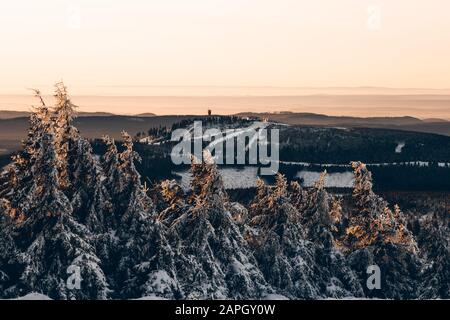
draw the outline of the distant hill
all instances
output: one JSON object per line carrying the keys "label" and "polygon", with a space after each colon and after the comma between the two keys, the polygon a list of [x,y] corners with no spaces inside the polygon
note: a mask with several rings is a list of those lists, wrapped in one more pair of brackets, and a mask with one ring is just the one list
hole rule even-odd
{"label": "distant hill", "polygon": [[438,118],[426,118],[428,119],[423,119],[423,122],[433,123],[440,122],[447,122],[449,121],[444,119]]}
{"label": "distant hill", "polygon": [[[27,111],[18,111],[0,110],[0,119],[11,119],[24,117],[28,117],[31,113]],[[105,112],[81,112],[77,113],[78,118],[79,117],[103,117],[116,116],[116,114]],[[153,113],[140,113],[142,114],[132,115],[135,117],[153,117],[157,115]]]}
{"label": "distant hill", "polygon": [[157,115],[153,113],[143,113],[135,115],[137,117],[153,117]]}
{"label": "distant hill", "polygon": [[[273,121],[294,125],[363,128],[377,128],[432,133],[450,136],[450,121],[428,122],[412,117],[379,117],[369,118],[347,117],[339,117],[308,113],[297,113],[283,112],[281,113],[240,113],[239,116],[257,117],[262,119],[267,118]],[[74,123],[86,138],[99,138],[106,133],[116,139],[120,139],[120,134],[123,129],[133,135],[139,132],[145,132],[152,128],[163,126],[170,126],[174,123],[189,119],[201,117],[196,115],[158,116],[147,114],[136,116],[122,116],[98,113],[81,113]],[[20,147],[20,141],[26,137],[28,126],[28,112],[23,112],[19,118],[20,112],[7,112],[1,111],[0,115],[9,116],[9,118],[0,118],[0,154]]]}
{"label": "distant hill", "polygon": [[342,116],[330,116],[321,114],[309,113],[279,112],[276,113],[240,113],[237,115],[244,116],[266,118],[275,121],[295,125],[326,125],[326,126],[347,124],[358,125],[374,125],[378,124],[389,125],[411,125],[424,122],[418,118],[405,116],[406,117],[371,117],[367,118]]}
{"label": "distant hill", "polygon": [[277,113],[238,113],[239,116],[255,117],[292,125],[323,126],[348,127],[351,128],[357,127],[378,128],[402,130],[419,132],[432,133],[450,136],[450,122],[443,119],[429,119],[423,120],[413,117],[406,116],[402,117],[370,117],[366,118],[358,117],[336,116],[329,116],[320,114],[308,113],[281,112]]}
{"label": "distant hill", "polygon": [[29,112],[23,111],[8,111],[0,110],[0,119],[10,119],[14,118],[27,117],[29,116]]}
{"label": "distant hill", "polygon": [[[0,110],[0,119],[12,119],[16,118],[27,117],[29,116],[30,112],[26,111],[16,111]],[[112,116],[115,114],[103,112],[80,112],[76,115],[79,117],[97,117]]]}
{"label": "distant hill", "polygon": [[[174,123],[194,117],[189,115],[171,116],[157,116],[153,117],[149,116],[119,116],[115,115],[109,116],[103,116],[97,114],[93,115],[88,115],[80,116],[75,119],[75,124],[85,138],[99,138],[106,134],[116,139],[121,138],[121,131],[124,130],[133,135],[139,132],[145,132],[152,128],[161,126],[170,126]],[[18,117],[20,118],[0,119],[0,154],[10,150],[16,150],[20,145],[20,141],[26,137],[29,124],[28,117]]]}

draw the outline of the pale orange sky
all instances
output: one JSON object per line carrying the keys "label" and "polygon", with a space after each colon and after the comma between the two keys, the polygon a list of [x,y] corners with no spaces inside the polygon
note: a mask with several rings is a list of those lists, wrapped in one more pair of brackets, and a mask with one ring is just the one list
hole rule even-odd
{"label": "pale orange sky", "polygon": [[[95,87],[102,86],[121,86],[123,92],[127,86],[295,86],[318,87],[341,86],[368,86],[430,88],[450,88],[450,0],[308,0],[166,0],[150,1],[74,0],[70,1],[52,0],[17,0],[0,2],[0,94],[22,94],[26,87],[47,87],[62,78],[75,94],[115,94]],[[146,95],[146,87],[132,89],[133,94]]]}
{"label": "pale orange sky", "polygon": [[[83,111],[112,111],[118,113],[204,113],[209,106],[223,113],[252,110],[278,111],[282,110],[376,115],[381,114],[450,117],[449,97],[450,89],[450,0],[168,0],[39,0],[0,1],[0,109],[26,110],[32,102],[28,88],[37,88],[50,95],[53,83],[63,79]],[[351,109],[348,99],[321,101],[302,99],[229,100],[220,96],[299,96],[313,94],[419,94],[448,95],[441,98],[400,98],[377,109],[366,109],[365,103],[378,107],[377,98],[357,106],[359,111]],[[103,98],[81,98],[87,96],[219,96],[211,100],[150,99],[130,100]],[[355,90],[341,87],[377,87],[400,88],[394,90],[364,88]],[[401,88],[417,88],[408,91]]]}

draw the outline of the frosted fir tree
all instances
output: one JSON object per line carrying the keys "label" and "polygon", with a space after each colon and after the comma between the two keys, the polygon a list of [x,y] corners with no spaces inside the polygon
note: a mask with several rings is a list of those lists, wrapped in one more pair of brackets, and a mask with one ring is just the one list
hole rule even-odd
{"label": "frosted fir tree", "polygon": [[[132,137],[123,130],[122,135],[124,150],[116,155],[116,149],[113,141],[108,142],[108,150],[104,157],[103,164],[105,168],[106,180],[107,185],[117,177],[116,184],[110,185],[113,198],[115,199],[114,206],[116,225],[120,229],[120,224],[122,219],[133,212],[136,199],[142,202],[138,207],[143,209],[148,213],[154,214],[154,208],[151,200],[141,182],[141,176],[136,168],[135,163],[141,161],[139,154],[133,150],[133,144]],[[118,190],[112,190],[115,186]],[[117,165],[116,169],[112,168]]]}
{"label": "frosted fir tree", "polygon": [[[328,215],[327,206],[319,200],[326,201],[328,197],[323,194],[323,179],[318,182],[315,187],[305,195],[301,206],[310,210],[308,217],[311,221],[307,223],[304,219],[308,219],[289,201],[293,198],[288,196],[286,179],[279,174],[273,187],[265,186],[261,180],[258,184],[258,191],[250,211],[251,220],[249,224],[253,229],[248,235],[248,239],[255,249],[259,264],[269,282],[280,292],[291,298],[322,298],[327,297],[340,298],[354,296],[362,296],[362,290],[356,276],[346,264],[343,256],[331,246],[331,241],[320,242],[322,237],[311,236],[306,226],[315,230],[319,234],[328,232],[327,224],[323,222],[322,215]],[[312,207],[312,200],[318,201]],[[261,200],[260,195],[265,195]]]}
{"label": "frosted fir tree", "polygon": [[320,294],[320,288],[314,281],[315,275],[318,271],[315,261],[314,245],[305,239],[305,233],[300,224],[298,210],[288,201],[286,189],[286,179],[280,173],[276,179],[276,185],[272,187],[266,185],[262,180],[258,180],[257,193],[249,212],[249,228],[246,238],[255,252],[260,268],[268,281],[278,292],[291,298],[318,298]]}
{"label": "frosted fir tree", "polygon": [[140,175],[137,170],[135,166],[135,162],[139,162],[142,160],[138,153],[133,149],[133,141],[131,136],[126,132],[122,130],[122,142],[124,151],[118,155],[120,163],[119,167],[121,171],[125,178],[126,183],[132,185],[140,182]]}
{"label": "frosted fir tree", "polygon": [[214,162],[214,159],[209,151],[203,151],[203,162],[192,155],[191,164],[191,173],[192,179],[190,185],[192,193],[188,203],[195,204],[199,204],[202,202],[214,201],[213,197],[217,201],[228,202],[228,196],[223,185],[222,177],[220,175]]}
{"label": "frosted fir tree", "polygon": [[176,181],[177,180],[165,180],[160,183],[159,188],[160,186],[160,193],[165,203],[165,206],[171,206],[176,205],[179,203],[184,203],[185,195],[185,194],[182,188]]}
{"label": "frosted fir tree", "polygon": [[47,133],[52,133],[53,127],[52,115],[43,98],[39,90],[34,90],[34,96],[40,101],[40,105],[32,108],[29,121],[29,127],[26,140],[22,141],[22,150],[17,156],[14,162],[19,162],[21,161],[21,165],[32,165],[37,151],[38,144],[43,135]]}
{"label": "frosted fir tree", "polygon": [[190,173],[192,178],[190,183],[190,187],[192,192],[190,197],[188,201],[192,204],[196,201],[198,196],[202,195],[203,185],[204,181],[207,179],[209,172],[209,167],[205,165],[199,160],[195,156],[191,156],[191,162]]}
{"label": "frosted fir tree", "polygon": [[106,188],[103,183],[104,175],[101,166],[94,157],[91,145],[87,140],[81,138],[77,140],[74,152],[77,155],[72,165],[69,175],[72,187],[72,191],[70,196],[73,213],[77,220],[85,225],[91,230],[97,233],[104,232],[106,227],[105,220],[112,215],[113,207],[111,202],[111,198]]}
{"label": "frosted fir tree", "polygon": [[170,299],[179,298],[182,296],[177,280],[175,267],[172,250],[168,243],[165,236],[166,230],[164,225],[155,219],[152,204],[149,199],[144,190],[140,190],[136,188],[131,196],[129,206],[121,220],[121,225],[125,226],[117,230],[118,243],[121,253],[121,257],[118,263],[116,281],[119,288],[121,297],[137,298],[143,296],[153,296],[162,297]]}
{"label": "frosted fir tree", "polygon": [[325,184],[327,175],[327,171],[324,171],[311,189],[307,191],[306,204],[301,212],[301,222],[306,230],[308,230],[308,239],[323,244],[325,247],[330,248],[333,242],[333,238],[331,233],[332,223],[330,213],[330,206],[331,198],[325,188]]}
{"label": "frosted fir tree", "polygon": [[0,256],[0,298],[7,298],[11,297],[17,283],[17,271],[19,251],[15,243],[14,236],[15,231],[14,228],[14,219],[9,216],[9,211],[8,209],[9,205],[6,200],[0,200],[0,252],[2,253]]}
{"label": "frosted fir tree", "polygon": [[245,230],[245,223],[247,222],[249,213],[247,208],[241,204],[237,202],[231,202],[227,204],[227,208],[230,212],[232,218],[235,223],[239,226],[240,226],[241,230]]}
{"label": "frosted fir tree", "polygon": [[295,181],[291,181],[290,185],[289,186],[288,192],[290,203],[300,212],[302,212],[305,208],[307,204],[307,193],[305,189],[301,186],[299,182]]}
{"label": "frosted fir tree", "polygon": [[[0,175],[0,199],[3,199],[5,201],[4,205],[6,209],[6,203],[10,204],[14,195],[16,195],[15,191],[19,189],[18,186],[22,181],[19,176],[20,172],[18,170],[18,165],[12,163],[4,167]],[[13,215],[15,214],[9,211],[8,215]]]}
{"label": "frosted fir tree", "polygon": [[[90,242],[90,234],[87,228],[74,220],[72,216],[72,207],[68,199],[59,188],[52,134],[45,134],[42,138],[35,163],[32,168],[33,184],[28,194],[26,202],[23,207],[27,219],[22,222],[18,230],[20,234],[21,260],[22,269],[17,294],[23,294],[29,292],[40,292],[56,299],[103,299],[107,298],[109,290],[104,274],[99,266],[100,262]],[[75,287],[71,287],[71,272],[75,272],[79,276],[75,283]]]}
{"label": "frosted fir tree", "polygon": [[[173,253],[165,237],[166,229],[157,219],[153,204],[141,182],[140,175],[136,169],[135,162],[140,160],[139,155],[134,151],[132,139],[126,132],[122,132],[124,151],[116,156],[116,152],[111,141],[108,146],[108,154],[104,158],[104,165],[110,164],[107,174],[117,174],[112,167],[117,156],[118,163],[117,173],[120,183],[116,192],[115,213],[115,222],[111,224],[110,235],[111,241],[108,256],[109,273],[114,282],[115,296],[123,298],[135,298],[147,295],[169,298],[171,299],[180,297],[181,293],[176,278],[176,273],[173,260]],[[105,181],[112,181],[110,176]]]}
{"label": "frosted fir tree", "polygon": [[341,223],[343,219],[342,197],[336,196],[332,198],[332,199],[330,211],[330,216],[332,223],[336,225],[337,224]]}
{"label": "frosted fir tree", "polygon": [[371,174],[362,162],[352,162],[355,178],[354,189],[352,197],[353,205],[348,214],[348,221],[344,237],[338,240],[349,253],[348,260],[353,270],[358,273],[363,284],[367,278],[367,267],[374,264],[380,267],[382,275],[381,290],[371,290],[364,285],[365,294],[370,297],[401,299],[408,299],[417,297],[422,265],[417,253],[417,246],[411,233],[407,230],[402,213],[397,206],[393,211],[388,207],[388,203],[374,193],[372,189],[372,179]]}
{"label": "frosted fir tree", "polygon": [[103,136],[103,140],[106,145],[106,151],[101,160],[103,170],[105,175],[105,179],[103,183],[107,189],[110,195],[114,198],[118,195],[123,191],[126,183],[122,181],[123,177],[120,173],[119,153],[116,145],[114,139],[110,138],[108,135]]}
{"label": "frosted fir tree", "polygon": [[418,241],[425,264],[419,292],[419,298],[424,299],[450,299],[450,227],[448,213],[444,212],[440,213],[436,210],[435,212],[429,213],[419,218],[419,224],[420,232],[418,232]]}
{"label": "frosted fir tree", "polygon": [[307,193],[306,205],[301,215],[302,224],[306,230],[308,230],[307,238],[315,243],[318,247],[316,259],[321,268],[320,279],[315,280],[324,287],[325,296],[334,298],[357,297],[361,297],[365,294],[359,282],[357,274],[350,269],[344,256],[336,242],[334,236],[338,230],[336,226],[341,222],[342,216],[342,208],[338,202],[326,191],[325,187],[327,172],[324,171],[314,185]]}
{"label": "frosted fir tree", "polygon": [[40,104],[32,108],[31,120],[32,124],[30,127],[29,137],[31,137],[30,142],[37,140],[42,134],[49,133],[53,133],[54,127],[54,123],[52,118],[53,116],[50,109],[47,105],[42,96],[40,91],[34,88],[34,97],[38,99]]}
{"label": "frosted fir tree", "polygon": [[389,243],[403,245],[408,247],[412,251],[416,250],[416,245],[411,233],[407,230],[403,214],[397,205],[393,211],[389,208],[387,202],[373,192],[372,187],[373,186],[371,173],[363,163],[359,162],[352,162],[355,178],[353,194],[352,195],[354,206],[349,214],[345,239],[346,245],[353,249],[363,248],[374,244]]}
{"label": "frosted fir tree", "polygon": [[111,214],[110,198],[105,188],[101,183],[103,173],[98,162],[94,157],[90,143],[81,137],[73,122],[76,115],[76,107],[71,101],[66,88],[63,83],[56,83],[55,88],[55,97],[56,103],[53,109],[54,113],[50,114],[49,110],[38,90],[34,91],[42,104],[37,108],[34,114],[38,124],[29,132],[34,132],[35,139],[48,132],[54,132],[54,141],[58,174],[58,180],[61,188],[70,201],[73,209],[73,215],[77,221],[82,223],[92,230],[98,232],[103,230],[103,216]]}
{"label": "frosted fir tree", "polygon": [[3,254],[0,263],[0,276],[1,280],[0,289],[4,292],[3,296],[13,297],[17,286],[20,267],[18,260],[20,252],[15,243],[15,238],[21,235],[17,233],[16,227],[24,222],[27,218],[23,209],[29,192],[33,184],[33,177],[32,168],[39,153],[39,149],[43,136],[47,133],[51,132],[51,122],[50,113],[38,90],[35,90],[35,95],[40,101],[39,107],[33,107],[30,117],[27,137],[22,143],[22,149],[12,156],[12,161],[0,174],[0,250]]}
{"label": "frosted fir tree", "polygon": [[249,218],[258,216],[262,216],[266,211],[269,205],[273,205],[269,203],[271,200],[271,191],[269,186],[262,179],[258,177],[256,181],[256,194],[254,200],[250,204],[250,211]]}
{"label": "frosted fir tree", "polygon": [[[103,222],[97,230],[102,230],[95,233],[95,244],[97,253],[102,262],[102,267],[106,275],[111,288],[113,289],[117,288],[116,281],[117,266],[122,254],[119,242],[120,240],[117,236],[117,230],[120,224],[120,220],[124,212],[121,194],[123,190],[122,176],[119,169],[119,154],[117,148],[113,139],[108,136],[102,137],[106,145],[107,149],[100,162],[100,170],[103,174],[93,180],[98,184],[93,190],[99,200],[106,195],[110,201],[104,202],[101,207],[104,214],[102,216]],[[113,291],[112,296],[119,296]],[[101,203],[99,201],[94,201],[93,204]],[[75,200],[80,197],[74,197]],[[88,167],[92,169],[92,165]],[[84,203],[80,202],[81,206]]]}
{"label": "frosted fir tree", "polygon": [[347,217],[344,211],[344,199],[342,196],[338,196],[334,195],[335,196],[331,196],[331,199],[329,215],[331,221],[330,230],[332,234],[333,238],[333,246],[341,251],[346,252],[346,247],[342,245],[341,239],[345,233],[346,223]]}
{"label": "frosted fir tree", "polygon": [[[61,188],[65,190],[71,187],[70,175],[71,165],[77,158],[76,147],[77,143],[80,138],[77,128],[73,126],[73,122],[76,116],[76,106],[72,103],[65,86],[61,81],[55,85],[55,92],[54,96],[56,100],[53,112],[54,114],[54,127],[56,160],[58,171],[58,180]],[[73,193],[73,186],[72,189],[68,191]]]}
{"label": "frosted fir tree", "polygon": [[161,210],[158,216],[158,220],[163,222],[165,225],[170,226],[174,221],[185,213],[189,208],[186,199],[187,196],[184,192],[181,186],[174,180],[165,180],[158,185],[157,192],[161,198],[159,202],[162,203],[158,206]]}
{"label": "frosted fir tree", "polygon": [[12,156],[12,161],[0,175],[0,196],[8,201],[8,214],[19,219],[24,219],[21,207],[28,192],[32,184],[33,179],[31,169],[35,161],[39,146],[40,141],[44,134],[51,132],[52,128],[50,113],[38,90],[35,90],[35,96],[39,98],[41,105],[33,108],[30,116],[28,133],[27,138],[22,143],[22,149]]}
{"label": "frosted fir tree", "polygon": [[[178,270],[178,276],[186,298],[191,299],[213,299],[224,298],[239,299],[260,298],[271,291],[257,265],[252,253],[234,221],[226,204],[228,200],[221,177],[215,164],[208,163],[192,164],[192,188],[195,192],[192,205],[187,212],[174,221],[170,228],[171,238],[176,255]],[[198,180],[199,176],[204,177]]]}

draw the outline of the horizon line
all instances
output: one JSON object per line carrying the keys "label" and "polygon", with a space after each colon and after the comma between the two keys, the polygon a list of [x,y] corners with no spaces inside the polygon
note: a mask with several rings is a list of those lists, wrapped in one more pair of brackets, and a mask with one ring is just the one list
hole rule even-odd
{"label": "horizon line", "polygon": [[[376,89],[399,90],[450,90],[450,87],[408,87],[388,86],[366,85],[351,85],[347,86],[343,85],[335,86],[304,86],[296,85],[292,86],[272,85],[200,85],[148,85],[144,84],[140,85],[103,84],[101,85],[70,85],[69,89],[72,88],[144,88],[148,87],[155,88],[263,88],[286,89]],[[55,84],[37,84],[39,85],[23,86],[19,86],[11,85],[13,86],[2,85],[0,88],[16,88],[29,89],[35,86],[40,87],[53,87]]]}
{"label": "horizon line", "polygon": [[[420,117],[406,114],[402,115],[394,116],[368,116],[346,115],[333,115],[325,113],[303,112],[298,112],[286,110],[284,111],[277,111],[273,112],[263,111],[241,111],[236,113],[224,114],[210,114],[212,115],[204,114],[157,114],[152,112],[134,113],[116,113],[104,111],[76,111],[75,115],[76,114],[105,114],[105,116],[116,116],[137,117],[141,117],[147,114],[152,114],[152,116],[145,116],[146,118],[157,117],[168,117],[172,116],[176,117],[178,116],[182,117],[199,116],[204,117],[225,116],[236,116],[244,114],[271,114],[275,115],[286,114],[293,114],[314,115],[338,118],[372,119],[377,118],[385,118],[389,119],[398,118],[413,118],[421,120],[434,119],[439,120],[443,120],[450,123],[450,118],[436,117]],[[25,113],[31,114],[33,110],[10,110],[0,109],[0,112]],[[0,118],[0,120],[7,120],[26,117],[24,115],[23,117],[9,118],[4,119]]]}

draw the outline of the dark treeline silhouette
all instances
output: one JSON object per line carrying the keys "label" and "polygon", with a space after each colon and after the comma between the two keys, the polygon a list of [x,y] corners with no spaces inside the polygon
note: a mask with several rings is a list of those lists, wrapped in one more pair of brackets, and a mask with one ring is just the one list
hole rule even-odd
{"label": "dark treeline silhouette", "polygon": [[173,131],[181,128],[185,128],[191,125],[196,121],[201,121],[203,126],[211,126],[236,125],[245,125],[250,123],[250,119],[237,116],[228,116],[216,115],[218,116],[213,116],[193,117],[188,119],[184,119],[180,121],[173,123],[170,127],[161,125],[155,128],[151,128],[146,132],[137,132],[135,139],[149,138],[152,140],[157,140],[161,138],[165,139],[170,140],[170,136]]}
{"label": "dark treeline silhouette", "polygon": [[[297,126],[289,126],[280,131],[280,154],[281,160],[292,161],[300,161],[312,163],[335,163],[346,164],[356,158],[367,163],[386,163],[416,161],[426,161],[447,162],[450,158],[450,137],[441,135],[383,129],[361,128],[341,128]],[[399,144],[404,145],[396,151]]]}

